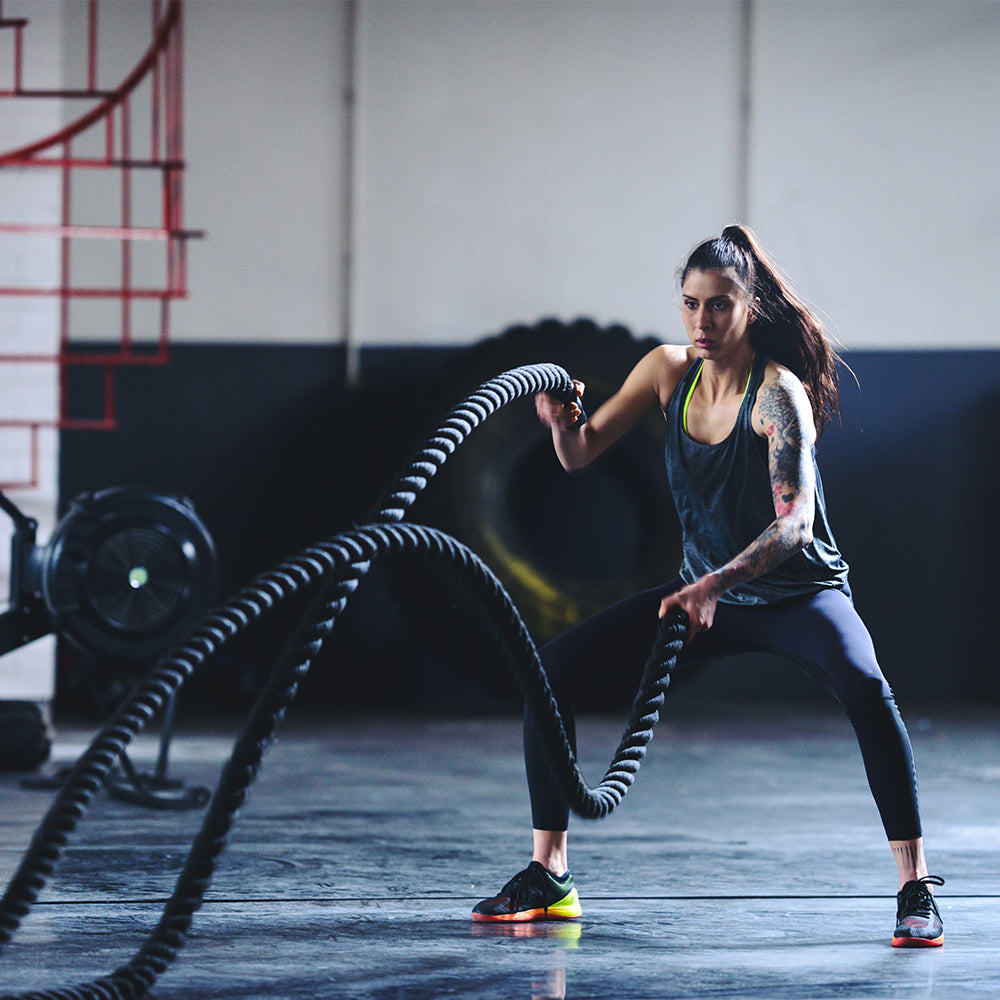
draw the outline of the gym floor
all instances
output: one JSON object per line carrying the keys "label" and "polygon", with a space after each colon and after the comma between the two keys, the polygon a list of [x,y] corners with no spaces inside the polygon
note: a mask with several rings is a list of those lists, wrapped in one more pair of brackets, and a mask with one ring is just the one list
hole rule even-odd
{"label": "gym floor", "polygon": [[[507,926],[472,924],[469,910],[527,862],[530,839],[518,720],[511,718],[296,718],[293,712],[268,753],[184,948],[153,988],[153,996],[180,1000],[366,998],[593,998],[623,1000],[678,998],[944,998],[1000,997],[1000,708],[903,709],[915,747],[930,868],[948,880],[937,896],[947,929],[944,948],[899,950],[890,948],[897,874],[868,791],[854,737],[840,711],[823,706],[684,703],[669,701],[636,784],[613,816],[598,822],[572,820],[571,860],[585,911],[581,921]],[[158,919],[200,821],[200,811],[157,811],[122,802],[102,790],[73,837],[59,867],[0,959],[0,994],[69,986],[109,973],[131,956]],[[236,731],[179,720],[168,772],[186,784],[214,787]],[[52,794],[24,788],[16,775],[0,776],[0,873],[7,884]],[[581,764],[589,782],[598,781],[621,732],[623,718],[587,717],[580,720]],[[59,729],[50,769],[75,758],[90,738],[83,729]],[[137,767],[152,770],[158,747],[155,734],[142,735],[129,752]]]}

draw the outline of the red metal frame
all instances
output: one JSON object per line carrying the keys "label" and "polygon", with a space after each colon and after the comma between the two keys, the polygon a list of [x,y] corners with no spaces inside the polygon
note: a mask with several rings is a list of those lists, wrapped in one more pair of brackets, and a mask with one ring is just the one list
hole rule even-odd
{"label": "red metal frame", "polygon": [[[56,287],[0,286],[0,296],[59,298],[59,353],[0,353],[0,363],[51,362],[59,366],[59,415],[53,420],[0,420],[0,427],[26,428],[30,434],[30,478],[26,481],[0,484],[3,489],[38,485],[38,441],[40,428],[111,430],[116,428],[114,381],[116,368],[123,365],[163,365],[169,360],[169,301],[187,296],[186,240],[203,235],[183,227],[183,119],[182,0],[152,0],[152,41],[146,52],[120,85],[111,90],[98,88],[98,0],[88,0],[86,44],[86,88],[82,89],[27,89],[23,84],[27,18],[4,18],[0,0],[0,31],[13,31],[13,54],[10,86],[0,79],[0,98],[63,98],[98,102],[79,118],[52,135],[0,155],[0,169],[55,169],[61,171],[61,216],[59,224],[0,222],[0,233],[54,237],[60,241],[60,281]],[[75,171],[116,171],[120,179],[120,201],[107,209],[120,213],[117,219],[107,224],[81,224],[74,221],[71,182]],[[90,338],[71,330],[70,302],[77,299],[117,300],[121,303],[118,340],[110,342],[109,349],[82,350],[78,344]],[[120,257],[120,283],[107,287],[88,287],[73,281],[74,249],[93,240],[118,242]],[[68,376],[76,365],[104,368],[103,412],[97,417],[72,416],[68,410]],[[133,173],[152,170],[160,173],[159,226],[134,226]],[[164,280],[153,287],[138,287],[134,281],[133,242],[158,240],[164,244]],[[150,91],[149,155],[134,154],[130,102],[147,79]],[[133,302],[158,299],[160,305],[155,347],[135,344]],[[103,127],[103,156],[74,156],[74,141]]]}

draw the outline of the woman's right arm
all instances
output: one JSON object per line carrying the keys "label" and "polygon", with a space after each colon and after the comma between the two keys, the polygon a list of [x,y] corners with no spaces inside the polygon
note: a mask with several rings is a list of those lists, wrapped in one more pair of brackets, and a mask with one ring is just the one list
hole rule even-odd
{"label": "woman's right arm", "polygon": [[[632,370],[619,390],[608,400],[578,429],[572,429],[581,412],[577,402],[562,403],[545,393],[536,395],[536,410],[542,423],[551,428],[554,447],[560,462],[567,471],[577,471],[589,465],[641,419],[650,408],[665,409],[673,391],[690,362],[688,348],[672,345],[661,345],[645,355]],[[578,399],[583,395],[584,384],[574,381]]]}

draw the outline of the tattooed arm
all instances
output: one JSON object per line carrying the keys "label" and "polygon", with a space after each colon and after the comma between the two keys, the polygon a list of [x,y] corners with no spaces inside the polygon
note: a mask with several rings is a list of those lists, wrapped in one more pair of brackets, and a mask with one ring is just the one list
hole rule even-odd
{"label": "tattooed arm", "polygon": [[726,564],[665,599],[661,605],[661,617],[672,606],[681,606],[689,616],[688,642],[696,632],[711,627],[717,602],[726,591],[764,574],[810,543],[815,509],[815,476],[811,450],[815,440],[815,430],[809,400],[799,380],[786,369],[770,361],[751,415],[753,430],[767,441],[770,484],[774,502],[775,518],[751,544]]}

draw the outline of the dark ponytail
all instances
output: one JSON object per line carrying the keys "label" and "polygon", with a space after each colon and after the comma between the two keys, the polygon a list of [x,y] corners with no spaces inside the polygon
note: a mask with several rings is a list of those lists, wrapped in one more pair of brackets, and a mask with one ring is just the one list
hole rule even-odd
{"label": "dark ponytail", "polygon": [[789,368],[802,382],[810,400],[818,436],[831,417],[839,415],[839,379],[837,365],[839,358],[826,336],[821,322],[797,295],[747,227],[735,225],[724,228],[720,237],[702,242],[691,254],[679,275],[681,286],[690,271],[732,271],[752,304],[756,317],[749,329],[751,346],[758,352]]}

